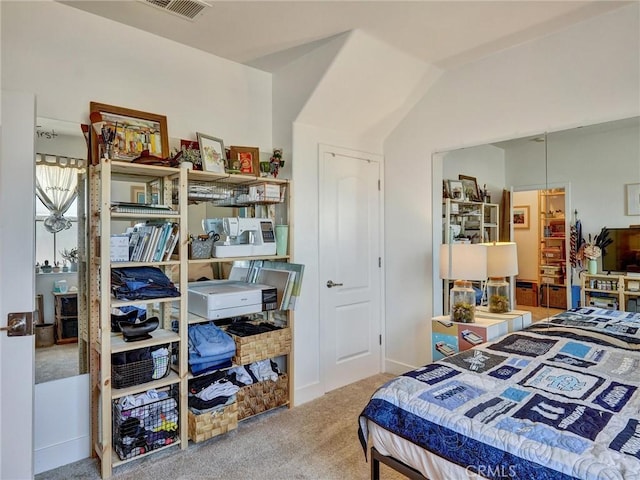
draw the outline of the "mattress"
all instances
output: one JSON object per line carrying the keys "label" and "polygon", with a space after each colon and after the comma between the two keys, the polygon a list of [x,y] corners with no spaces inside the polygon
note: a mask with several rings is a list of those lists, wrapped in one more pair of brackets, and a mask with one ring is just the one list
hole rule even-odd
{"label": "mattress", "polygon": [[377,390],[361,414],[359,428],[364,449],[374,446],[384,455],[389,455],[416,469],[429,478],[471,478],[472,471],[483,478],[546,479],[640,479],[640,314],[589,308],[566,311],[534,326],[406,373],[388,382]]}

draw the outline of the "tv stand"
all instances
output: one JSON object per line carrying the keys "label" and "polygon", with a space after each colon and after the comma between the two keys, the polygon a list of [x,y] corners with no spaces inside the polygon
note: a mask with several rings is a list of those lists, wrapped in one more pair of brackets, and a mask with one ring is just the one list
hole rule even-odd
{"label": "tv stand", "polygon": [[603,273],[601,274],[583,274],[582,279],[581,306],[588,307],[589,306],[623,311],[640,312],[640,274],[636,273],[618,274]]}

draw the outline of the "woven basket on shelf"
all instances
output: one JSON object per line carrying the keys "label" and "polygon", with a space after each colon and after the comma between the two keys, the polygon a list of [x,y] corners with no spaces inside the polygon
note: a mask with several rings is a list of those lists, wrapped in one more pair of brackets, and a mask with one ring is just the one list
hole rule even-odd
{"label": "woven basket on shelf", "polygon": [[238,404],[234,402],[223,409],[212,412],[202,414],[198,414],[188,411],[188,431],[189,437],[193,442],[197,443],[228,432],[237,428],[238,420]]}
{"label": "woven basket on shelf", "polygon": [[240,365],[244,365],[290,353],[291,347],[291,329],[288,327],[271,331],[264,333],[242,337],[231,334],[236,344],[236,353],[232,360],[234,364]]}
{"label": "woven basket on shelf", "polygon": [[240,389],[237,394],[238,412],[238,420],[287,404],[289,400],[288,389],[288,376],[285,372],[279,376],[278,381],[273,381],[269,380],[245,386]]}

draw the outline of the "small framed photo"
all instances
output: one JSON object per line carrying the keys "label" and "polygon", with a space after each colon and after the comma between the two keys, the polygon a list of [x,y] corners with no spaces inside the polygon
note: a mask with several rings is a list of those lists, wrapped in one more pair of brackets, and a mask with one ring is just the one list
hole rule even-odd
{"label": "small framed photo", "polygon": [[465,200],[463,184],[460,180],[448,180],[449,192],[450,197],[449,198],[457,200]]}
{"label": "small framed photo", "polygon": [[442,198],[444,199],[451,198],[449,190],[449,185],[447,180],[443,180],[443,190],[442,194],[443,196]]}
{"label": "small framed photo", "polygon": [[146,197],[145,188],[142,186],[132,186],[131,189],[131,201],[134,203],[145,204]]}
{"label": "small framed photo", "polygon": [[478,187],[476,178],[460,174],[459,179],[462,183],[464,191],[464,199],[471,201],[481,201],[481,196]]}
{"label": "small framed photo", "polygon": [[236,173],[259,176],[260,172],[259,157],[259,150],[257,147],[235,146],[230,146],[230,157],[228,163],[228,173]]}
{"label": "small framed photo", "polygon": [[530,220],[529,215],[530,213],[529,206],[513,206],[513,215],[512,219],[514,228],[517,229],[530,229]]}
{"label": "small framed photo", "polygon": [[203,134],[198,132],[197,136],[203,170],[208,172],[225,174],[225,149],[222,139]]}

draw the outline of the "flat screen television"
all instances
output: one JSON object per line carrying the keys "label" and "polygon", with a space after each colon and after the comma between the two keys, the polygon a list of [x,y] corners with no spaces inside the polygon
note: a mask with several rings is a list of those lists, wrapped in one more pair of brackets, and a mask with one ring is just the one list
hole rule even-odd
{"label": "flat screen television", "polygon": [[606,247],[606,252],[602,257],[602,269],[606,272],[640,272],[640,228],[609,228],[609,236],[613,241],[610,245]]}

